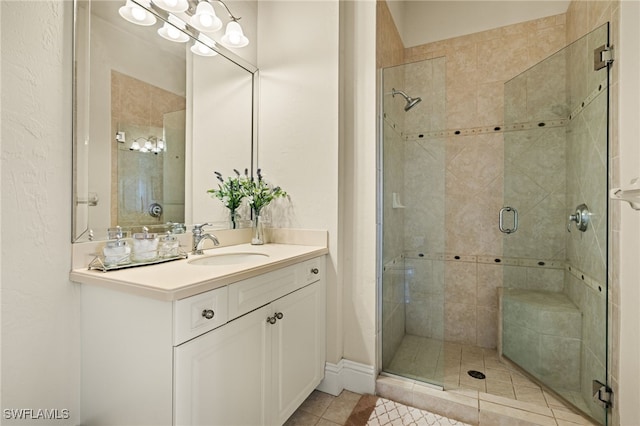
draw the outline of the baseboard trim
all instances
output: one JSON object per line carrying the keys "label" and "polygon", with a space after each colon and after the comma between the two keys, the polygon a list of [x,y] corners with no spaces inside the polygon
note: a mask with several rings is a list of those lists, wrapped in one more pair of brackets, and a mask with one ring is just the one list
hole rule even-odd
{"label": "baseboard trim", "polygon": [[323,392],[336,396],[340,394],[344,389],[361,394],[375,394],[376,372],[373,366],[367,365],[344,359],[341,359],[337,364],[325,363],[325,376],[323,380],[316,389]]}

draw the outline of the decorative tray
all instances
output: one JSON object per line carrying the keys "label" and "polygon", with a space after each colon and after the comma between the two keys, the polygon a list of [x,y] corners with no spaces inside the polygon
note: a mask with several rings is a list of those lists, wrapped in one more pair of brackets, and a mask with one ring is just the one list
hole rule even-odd
{"label": "decorative tray", "polygon": [[156,258],[152,260],[142,261],[128,261],[120,263],[106,265],[104,261],[104,255],[96,255],[94,259],[89,263],[88,268],[90,270],[95,269],[104,272],[129,268],[143,266],[158,264],[188,258],[188,254],[181,250],[179,254],[175,256],[159,258]]}

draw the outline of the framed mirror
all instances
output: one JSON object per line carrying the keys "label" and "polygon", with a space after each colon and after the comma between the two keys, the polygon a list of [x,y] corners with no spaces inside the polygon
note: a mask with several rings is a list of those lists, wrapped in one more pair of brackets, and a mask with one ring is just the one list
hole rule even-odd
{"label": "framed mirror", "polygon": [[[171,42],[159,36],[159,30],[168,19],[167,14],[150,3],[145,9],[154,15],[156,24],[147,26],[135,25],[122,18],[118,12],[126,0],[76,0],[74,53],[73,227],[72,242],[107,239],[107,228],[121,226],[125,231],[136,232],[144,226],[161,233],[171,227],[167,223],[194,223],[213,222],[224,228],[228,222],[228,213],[220,201],[212,198],[206,190],[218,187],[214,171],[230,176],[235,168],[252,170],[255,148],[254,114],[257,68],[245,59],[214,43],[206,56],[195,54],[192,49],[199,34],[188,27],[183,33],[189,38],[185,43]],[[252,13],[243,2],[237,2],[244,5],[243,13]],[[256,21],[249,16],[243,23]]]}

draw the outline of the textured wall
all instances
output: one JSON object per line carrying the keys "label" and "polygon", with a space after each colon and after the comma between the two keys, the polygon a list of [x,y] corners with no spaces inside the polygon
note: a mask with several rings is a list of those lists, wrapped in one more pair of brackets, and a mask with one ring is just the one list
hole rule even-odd
{"label": "textured wall", "polygon": [[[21,408],[69,410],[70,419],[52,421],[56,424],[76,425],[79,421],[80,379],[80,359],[79,288],[68,280],[71,251],[71,148],[72,2],[67,1],[1,2],[2,78],[2,172],[1,176],[2,196],[2,273],[2,409]],[[3,419],[3,424],[33,424],[34,420],[15,422]]]}

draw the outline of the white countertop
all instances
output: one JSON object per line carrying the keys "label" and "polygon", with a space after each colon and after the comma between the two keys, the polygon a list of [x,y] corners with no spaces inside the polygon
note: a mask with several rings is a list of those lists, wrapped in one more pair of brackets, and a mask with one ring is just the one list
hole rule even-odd
{"label": "white countertop", "polygon": [[[257,246],[246,243],[205,250],[203,255],[189,255],[189,259],[182,259],[163,263],[103,272],[99,270],[88,270],[87,267],[73,269],[70,274],[71,280],[82,284],[96,285],[141,296],[167,301],[172,301],[181,299],[300,262],[328,253],[328,246],[273,243]],[[198,265],[190,264],[188,262],[201,257],[227,253],[248,253],[263,253],[269,257],[258,257],[247,263],[224,265]]]}

